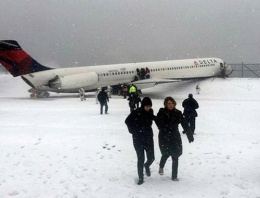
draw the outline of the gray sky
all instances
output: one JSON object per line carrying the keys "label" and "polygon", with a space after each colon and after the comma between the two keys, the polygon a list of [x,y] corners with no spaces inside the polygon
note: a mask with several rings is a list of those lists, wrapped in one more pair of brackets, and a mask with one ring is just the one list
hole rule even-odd
{"label": "gray sky", "polygon": [[48,66],[57,67],[61,66],[65,67],[74,66],[108,64],[134,62],[153,61],[202,57],[218,57],[229,63],[260,63],[260,0],[6,0],[0,2],[0,21],[1,27],[0,40],[8,39],[17,40],[22,47],[34,58],[41,63]]}

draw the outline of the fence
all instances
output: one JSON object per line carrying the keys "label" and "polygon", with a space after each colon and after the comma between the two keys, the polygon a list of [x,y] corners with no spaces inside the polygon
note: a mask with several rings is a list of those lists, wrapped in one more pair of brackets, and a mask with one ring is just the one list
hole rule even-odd
{"label": "fence", "polygon": [[246,64],[242,62],[243,63],[236,63],[238,64],[233,63],[227,64],[230,65],[233,69],[234,71],[232,73],[229,77],[238,78],[260,78],[260,63],[256,64]]}

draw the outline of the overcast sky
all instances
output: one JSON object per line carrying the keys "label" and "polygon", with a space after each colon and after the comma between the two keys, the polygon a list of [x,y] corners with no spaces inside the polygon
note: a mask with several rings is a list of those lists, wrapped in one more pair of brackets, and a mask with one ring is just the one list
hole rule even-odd
{"label": "overcast sky", "polygon": [[72,66],[108,64],[134,62],[153,61],[202,57],[218,57],[229,63],[260,63],[260,0],[4,0],[0,4],[0,40],[8,39],[17,40],[22,47],[34,58],[43,64],[54,67],[63,66],[67,67]]}

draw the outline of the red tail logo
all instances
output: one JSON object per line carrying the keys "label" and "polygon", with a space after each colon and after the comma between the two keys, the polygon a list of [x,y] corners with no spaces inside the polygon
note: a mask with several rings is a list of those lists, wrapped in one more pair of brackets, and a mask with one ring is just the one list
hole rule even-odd
{"label": "red tail logo", "polygon": [[4,41],[0,41],[0,62],[14,77],[27,74],[51,69],[40,64],[31,57],[24,51],[22,49],[19,44],[15,41],[11,40],[6,40]]}

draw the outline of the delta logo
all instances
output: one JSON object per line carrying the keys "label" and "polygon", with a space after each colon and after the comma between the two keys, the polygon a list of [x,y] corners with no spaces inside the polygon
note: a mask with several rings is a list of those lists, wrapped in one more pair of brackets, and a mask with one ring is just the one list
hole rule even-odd
{"label": "delta logo", "polygon": [[[213,64],[218,62],[214,59],[205,59],[203,60],[199,60],[199,64]],[[195,60],[194,62],[196,62]]]}
{"label": "delta logo", "polygon": [[194,66],[197,67],[198,66],[198,62],[196,61],[194,61]]}

